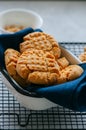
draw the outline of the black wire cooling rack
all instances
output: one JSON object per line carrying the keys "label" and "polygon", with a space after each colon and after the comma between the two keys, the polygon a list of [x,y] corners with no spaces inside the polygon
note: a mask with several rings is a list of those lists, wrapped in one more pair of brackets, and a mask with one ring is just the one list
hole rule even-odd
{"label": "black wire cooling rack", "polygon": [[[4,84],[2,83],[1,74],[0,76],[0,130],[35,130],[48,130],[53,129],[51,130],[58,129],[78,129],[86,129],[86,113],[84,112],[82,113],[78,112],[74,112],[68,109],[66,109],[62,107],[57,107],[50,109],[41,111],[37,111],[29,110],[21,106],[15,98],[8,90]],[[83,49],[86,44],[86,43],[59,43],[63,46],[64,46],[74,54],[77,56],[82,52],[83,52]]]}

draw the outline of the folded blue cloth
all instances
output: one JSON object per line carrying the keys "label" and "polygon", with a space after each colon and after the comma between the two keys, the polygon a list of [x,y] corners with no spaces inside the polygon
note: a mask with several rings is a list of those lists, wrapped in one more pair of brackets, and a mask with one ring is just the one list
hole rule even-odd
{"label": "folded blue cloth", "polygon": [[35,91],[38,95],[42,96],[55,103],[67,108],[71,109],[75,111],[82,111],[80,112],[86,111],[86,64],[84,63],[85,64],[80,64],[80,66],[84,69],[84,73],[78,78],[72,81],[67,82],[62,84],[52,86],[39,88],[36,88]]}

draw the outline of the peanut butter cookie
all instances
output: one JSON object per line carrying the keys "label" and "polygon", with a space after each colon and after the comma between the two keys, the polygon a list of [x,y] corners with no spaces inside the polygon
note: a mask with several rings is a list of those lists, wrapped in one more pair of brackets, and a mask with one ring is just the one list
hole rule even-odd
{"label": "peanut butter cookie", "polygon": [[69,61],[64,57],[57,59],[57,62],[60,67],[61,70],[68,66],[69,65]]}
{"label": "peanut butter cookie", "polygon": [[59,68],[60,70],[59,66],[56,61],[54,56],[50,53],[46,51],[46,52],[42,50],[30,49],[32,50],[28,50],[24,51],[18,59],[16,67],[17,72],[23,79],[27,80],[32,83],[39,84],[46,84],[50,85],[51,84],[55,84],[57,81],[57,77],[59,74]]}
{"label": "peanut butter cookie", "polygon": [[10,49],[10,48],[6,50],[5,53],[5,60],[6,68],[8,72],[10,75],[11,76],[12,76],[14,80],[22,86],[23,86],[27,85],[26,81],[18,75],[17,70],[16,72],[16,67],[17,61],[20,55],[21,54],[17,51],[13,49]]}
{"label": "peanut butter cookie", "polygon": [[84,52],[79,55],[79,59],[83,62],[86,62],[86,51]]}
{"label": "peanut butter cookie", "polygon": [[64,69],[60,71],[60,76],[58,78],[58,83],[62,83],[73,80],[79,77],[81,77],[79,76],[83,73],[83,69],[78,65],[70,65],[68,66]]}
{"label": "peanut butter cookie", "polygon": [[50,35],[43,32],[33,32],[35,33],[31,33],[27,35],[23,38],[24,40],[25,41],[20,44],[20,51],[21,53],[28,49],[32,49],[31,48],[35,49],[42,50],[50,52],[54,55],[56,59],[60,57],[61,53],[61,50],[57,41]]}

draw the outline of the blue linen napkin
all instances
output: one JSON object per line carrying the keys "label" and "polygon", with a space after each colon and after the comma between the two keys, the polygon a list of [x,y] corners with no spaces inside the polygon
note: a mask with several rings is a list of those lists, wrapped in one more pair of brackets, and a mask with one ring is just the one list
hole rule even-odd
{"label": "blue linen napkin", "polygon": [[55,103],[64,107],[71,109],[75,111],[82,111],[80,112],[86,111],[86,63],[82,63],[84,64],[80,64],[80,65],[84,70],[83,74],[78,78],[72,81],[71,81],[61,84],[47,87],[37,88],[34,90],[38,95],[42,96]]}

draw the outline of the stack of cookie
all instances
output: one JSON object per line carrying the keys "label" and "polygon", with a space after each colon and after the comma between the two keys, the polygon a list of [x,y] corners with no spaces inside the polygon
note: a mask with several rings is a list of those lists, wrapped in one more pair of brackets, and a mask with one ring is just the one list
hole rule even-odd
{"label": "stack of cookie", "polygon": [[69,61],[64,57],[61,57],[61,50],[59,45],[55,39],[50,35],[43,32],[34,32],[24,36],[23,41],[19,46],[20,50],[20,52],[19,52],[16,50],[9,48],[5,51],[5,60],[6,68],[8,72],[20,85],[25,86],[28,84],[32,83],[37,84],[49,85],[63,83],[68,81],[73,80],[77,78],[83,73],[83,69],[80,66],[76,65],[69,65]]}

